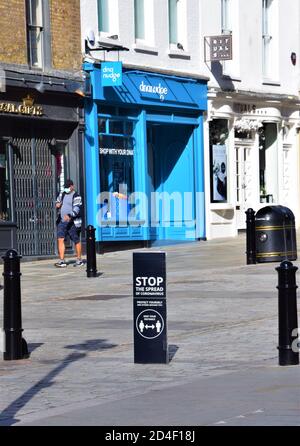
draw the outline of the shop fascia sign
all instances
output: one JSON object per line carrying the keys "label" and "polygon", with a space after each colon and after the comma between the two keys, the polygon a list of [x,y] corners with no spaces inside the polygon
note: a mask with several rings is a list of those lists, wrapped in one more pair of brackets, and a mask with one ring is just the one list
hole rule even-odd
{"label": "shop fascia sign", "polygon": [[35,106],[34,103],[34,99],[28,95],[27,94],[27,98],[23,98],[23,103],[18,105],[18,104],[6,102],[0,102],[0,113],[15,114],[19,115],[36,116],[38,117],[43,116],[43,110],[42,106]]}

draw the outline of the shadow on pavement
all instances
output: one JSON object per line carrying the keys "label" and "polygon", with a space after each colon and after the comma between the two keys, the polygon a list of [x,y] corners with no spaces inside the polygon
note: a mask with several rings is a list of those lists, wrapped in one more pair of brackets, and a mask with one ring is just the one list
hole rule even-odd
{"label": "shadow on pavement", "polygon": [[171,362],[176,354],[179,348],[177,345],[169,345],[169,362]]}
{"label": "shadow on pavement", "polygon": [[[55,384],[54,379],[60,373],[71,364],[82,359],[87,356],[87,352],[96,351],[117,347],[117,345],[109,343],[106,340],[101,339],[97,340],[89,340],[81,344],[67,346],[64,348],[74,350],[54,369],[51,371],[43,378],[35,384],[18,398],[6,407],[0,414],[0,426],[12,426],[21,420],[16,419],[16,414],[31,400],[40,392],[45,389],[50,387]],[[36,348],[44,344],[30,344]]]}
{"label": "shadow on pavement", "polygon": [[28,348],[29,354],[30,354],[40,347],[44,345],[44,343],[30,343],[29,345],[28,343]]}

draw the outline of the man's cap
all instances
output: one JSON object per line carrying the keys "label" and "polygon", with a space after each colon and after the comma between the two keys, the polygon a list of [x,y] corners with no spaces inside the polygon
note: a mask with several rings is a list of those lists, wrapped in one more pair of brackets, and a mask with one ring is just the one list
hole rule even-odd
{"label": "man's cap", "polygon": [[65,188],[69,188],[69,187],[74,185],[73,181],[71,179],[67,179],[65,183],[65,187],[64,185]]}

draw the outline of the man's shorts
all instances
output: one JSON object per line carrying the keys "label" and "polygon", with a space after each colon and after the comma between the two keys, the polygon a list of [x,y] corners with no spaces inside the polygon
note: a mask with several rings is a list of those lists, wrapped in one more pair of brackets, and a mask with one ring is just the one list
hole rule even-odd
{"label": "man's shorts", "polygon": [[80,241],[80,237],[81,229],[76,227],[73,222],[65,222],[61,221],[57,226],[57,237],[60,239],[65,239],[67,235],[69,235],[71,240],[75,243],[73,244],[78,244]]}

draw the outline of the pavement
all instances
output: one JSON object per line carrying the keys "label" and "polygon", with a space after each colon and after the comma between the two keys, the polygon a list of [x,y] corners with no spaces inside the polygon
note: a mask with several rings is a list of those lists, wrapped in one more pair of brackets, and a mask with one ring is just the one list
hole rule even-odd
{"label": "pavement", "polygon": [[[22,305],[24,336],[29,345],[30,358],[19,361],[3,361],[0,356],[0,426],[300,426],[300,366],[278,366],[278,292],[276,288],[278,280],[275,263],[246,265],[245,246],[245,233],[235,238],[176,245],[159,248],[167,253],[168,293],[167,297],[169,364],[134,364],[133,351],[132,250],[108,253],[97,257],[99,276],[95,278],[86,278],[85,267],[79,268],[55,269],[53,260],[22,263]],[[0,306],[0,322],[4,318]],[[0,301],[4,298],[1,290]]]}

